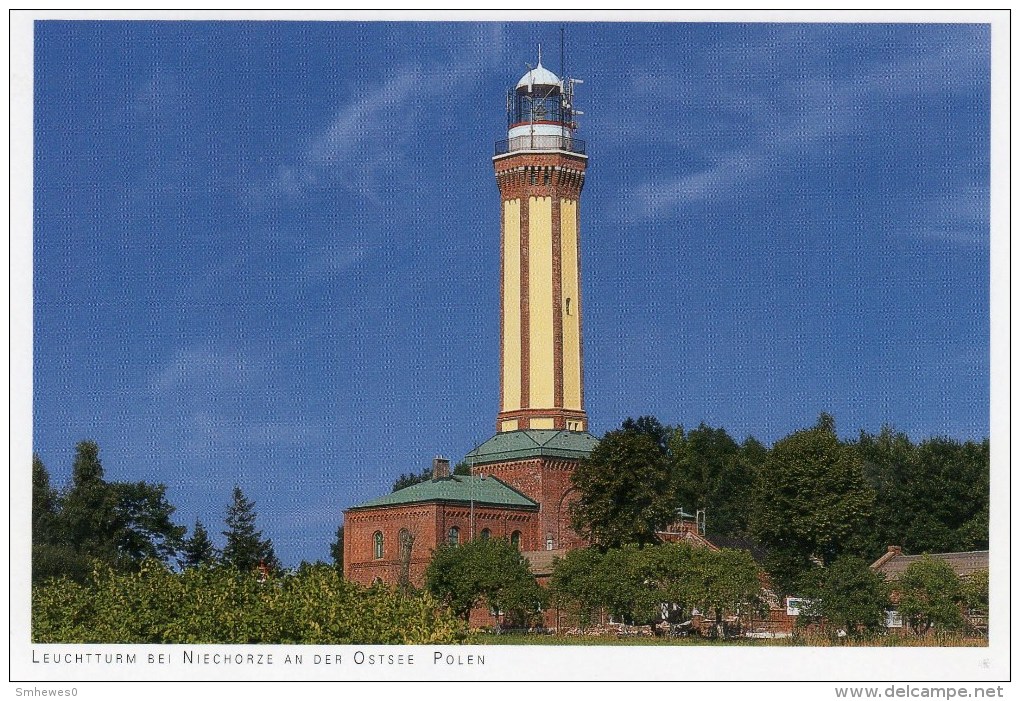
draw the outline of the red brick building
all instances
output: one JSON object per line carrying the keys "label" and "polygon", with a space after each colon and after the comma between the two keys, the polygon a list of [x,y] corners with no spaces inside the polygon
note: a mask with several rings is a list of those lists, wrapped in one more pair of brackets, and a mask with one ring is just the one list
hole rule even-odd
{"label": "red brick building", "polygon": [[585,544],[569,525],[569,509],[572,498],[570,474],[598,441],[587,432],[588,420],[584,407],[580,277],[580,198],[588,159],[583,141],[575,138],[574,83],[544,68],[539,62],[507,94],[507,138],[496,143],[493,165],[500,194],[500,395],[495,434],[464,457],[470,468],[470,476],[449,475],[449,462],[437,459],[431,480],[350,508],[345,513],[344,575],[354,581],[423,584],[425,567],[438,544],[484,537],[507,537],[531,560],[548,569],[549,553],[562,553]]}

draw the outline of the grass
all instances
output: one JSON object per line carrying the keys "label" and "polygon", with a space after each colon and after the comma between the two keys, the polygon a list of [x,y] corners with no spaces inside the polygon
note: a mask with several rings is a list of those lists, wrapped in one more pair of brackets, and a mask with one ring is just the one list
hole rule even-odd
{"label": "grass", "polygon": [[989,644],[986,638],[967,638],[957,635],[919,637],[910,635],[886,635],[857,640],[838,642],[825,635],[815,634],[803,634],[793,638],[763,640],[738,638],[725,640],[699,637],[675,638],[635,637],[624,638],[527,634],[509,634],[473,633],[463,643],[473,645],[545,645],[568,646],[690,646],[791,647],[984,647]]}

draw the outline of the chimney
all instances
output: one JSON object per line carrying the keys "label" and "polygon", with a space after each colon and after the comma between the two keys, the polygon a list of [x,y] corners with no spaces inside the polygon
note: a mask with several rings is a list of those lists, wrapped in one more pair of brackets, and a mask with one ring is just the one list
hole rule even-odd
{"label": "chimney", "polygon": [[888,545],[888,553],[899,556],[902,555],[902,547],[895,545]]}
{"label": "chimney", "polygon": [[433,480],[448,478],[450,475],[450,460],[440,456],[436,456],[433,461]]}

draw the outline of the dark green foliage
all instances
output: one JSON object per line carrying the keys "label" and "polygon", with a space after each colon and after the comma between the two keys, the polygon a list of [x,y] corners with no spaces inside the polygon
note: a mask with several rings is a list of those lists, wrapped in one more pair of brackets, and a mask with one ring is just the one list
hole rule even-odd
{"label": "dark green foliage", "polygon": [[123,571],[137,568],[142,560],[151,557],[168,564],[178,551],[185,529],[174,524],[171,519],[174,509],[165,498],[165,486],[143,483],[106,482],[97,443],[83,440],[76,448],[71,485],[59,495],[53,492],[44,466],[37,457],[33,459],[33,581],[65,575],[82,582],[97,563]]}
{"label": "dark green foliage", "polygon": [[904,435],[885,426],[877,436],[862,432],[855,447],[864,464],[866,477],[877,494],[871,528],[862,531],[853,549],[864,557],[878,557],[889,544],[897,544],[912,552],[944,552],[988,548],[989,478],[989,441],[960,443],[946,438],[933,438],[915,445]]}
{"label": "dark green foliage", "polygon": [[977,616],[987,616],[989,612],[989,572],[986,568],[973,573],[966,577],[962,578],[961,584],[963,600],[969,612]]}
{"label": "dark green foliage", "polygon": [[926,635],[933,627],[940,632],[952,632],[962,630],[965,624],[961,606],[966,596],[959,578],[948,563],[925,555],[919,560],[910,564],[895,584],[899,594],[899,611],[904,621],[919,635]]}
{"label": "dark green foliage", "polygon": [[[610,583],[600,580],[605,573],[605,568],[601,566],[606,555],[593,547],[569,551],[564,558],[555,560],[550,586],[558,606],[572,612],[583,627],[593,623],[600,612],[611,608],[607,602]],[[624,587],[617,587],[617,592]]]}
{"label": "dark green foliage", "polygon": [[602,552],[594,548],[572,551],[563,559],[556,562],[551,581],[551,588],[559,604],[577,616],[583,625],[587,625],[601,611],[627,623],[646,624],[661,620],[663,609],[680,620],[688,619],[693,608],[714,612],[720,622],[724,611],[747,614],[760,609],[761,586],[756,565],[747,553],[731,550],[714,551],[685,544],[669,544],[641,546],[631,544]]}
{"label": "dark green foliage", "polygon": [[643,544],[657,542],[656,532],[669,523],[675,512],[675,498],[673,481],[667,457],[662,449],[647,433],[634,430],[618,430],[606,434],[588,457],[582,460],[570,478],[580,497],[570,508],[572,524],[575,530],[600,547],[609,548],[631,543]]}
{"label": "dark green foliage", "polygon": [[98,571],[85,585],[62,578],[33,587],[32,640],[38,643],[231,644],[313,644],[317,645],[450,644],[464,637],[462,625],[427,594],[408,597],[381,586],[366,588],[344,581],[335,568],[327,565],[303,565],[297,572],[261,582],[255,575],[228,568],[196,567],[175,574],[157,562],[148,561],[135,573],[116,573],[108,569]]}
{"label": "dark green foliage", "polygon": [[44,543],[52,542],[54,538],[54,522],[57,512],[57,493],[51,486],[49,474],[38,455],[33,455],[32,470],[32,524],[33,542]]}
{"label": "dark green foliage", "polygon": [[207,531],[200,521],[196,521],[192,536],[183,543],[179,564],[183,568],[214,565],[218,560],[218,553],[211,540]]}
{"label": "dark green foliage", "polygon": [[175,510],[165,498],[165,485],[153,485],[143,482],[130,483],[115,483],[110,486],[115,495],[118,526],[115,541],[119,553],[134,562],[153,558],[165,563],[169,562],[180,548],[186,529],[173,523],[171,517]]}
{"label": "dark green foliage", "polygon": [[650,416],[642,416],[637,419],[629,418],[624,420],[621,426],[622,430],[646,435],[652,439],[664,453],[668,450],[671,435],[673,431],[670,427],[662,425],[657,418]]}
{"label": "dark green foliage", "polygon": [[256,519],[255,504],[247,499],[239,487],[235,485],[232,496],[232,502],[228,507],[225,522],[228,530],[223,532],[226,542],[222,555],[223,564],[243,572],[251,572],[263,565],[271,571],[280,570],[280,563],[276,558],[271,539],[263,539],[261,531],[256,529]]}
{"label": "dark green foliage", "polygon": [[[417,484],[431,480],[434,475],[433,467],[427,467],[416,473],[413,472],[402,474],[395,480],[392,486],[391,493]],[[470,467],[466,461],[460,461],[454,468],[452,474],[464,476],[470,475]]]}
{"label": "dark green foliage", "polygon": [[339,572],[343,573],[344,557],[344,526],[341,524],[337,529],[335,541],[330,545],[330,552],[334,565]]}
{"label": "dark green foliage", "polygon": [[809,572],[801,589],[803,594],[809,601],[802,609],[798,623],[802,625],[809,622],[820,623],[833,632],[843,629],[849,638],[861,637],[880,631],[884,628],[884,611],[889,605],[889,590],[881,576],[871,570],[867,562],[853,556],[841,556],[825,568],[815,568]]}
{"label": "dark green foliage", "polygon": [[753,439],[749,439],[740,447],[722,428],[714,429],[702,424],[686,434],[681,430],[674,431],[670,440],[670,455],[673,462],[679,505],[690,513],[703,508],[706,512],[706,534],[711,535],[738,536],[746,535],[748,528],[748,518],[751,511],[751,496],[759,465],[763,462],[767,451],[762,445]]}
{"label": "dark green foliage", "polygon": [[442,545],[435,551],[425,574],[426,590],[448,605],[454,614],[467,620],[473,607],[483,604],[506,615],[508,620],[524,624],[540,611],[545,599],[545,592],[536,582],[526,561],[517,549],[503,539],[475,539],[461,546]]}
{"label": "dark green foliage", "polygon": [[[823,414],[815,428],[796,432],[776,443],[763,464],[756,486],[751,524],[752,532],[772,553],[774,563],[781,557],[789,566],[812,558],[824,564],[832,562],[865,527],[873,508],[875,493],[865,478],[861,460],[852,448],[841,443],[833,430],[831,417]],[[775,582],[788,582],[800,575],[796,571],[772,570]]]}
{"label": "dark green foliage", "polygon": [[394,482],[392,486],[391,492],[395,492],[401,490],[419,483],[429,481],[433,476],[433,467],[427,467],[418,473],[411,473],[401,474]]}
{"label": "dark green foliage", "polygon": [[725,635],[723,620],[725,611],[746,615],[763,611],[761,596],[762,590],[758,567],[748,552],[726,549],[715,551],[705,549],[693,549],[693,569],[689,575],[692,587],[690,593],[692,601],[703,611],[714,611],[717,624],[716,635]]}

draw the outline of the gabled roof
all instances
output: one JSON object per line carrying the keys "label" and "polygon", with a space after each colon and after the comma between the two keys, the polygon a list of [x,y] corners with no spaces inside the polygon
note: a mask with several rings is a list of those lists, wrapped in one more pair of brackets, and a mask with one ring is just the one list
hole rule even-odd
{"label": "gabled roof", "polygon": [[467,454],[464,461],[473,466],[491,463],[540,457],[561,457],[579,459],[587,457],[598,443],[598,439],[586,432],[578,432],[562,430],[544,430],[530,429],[498,433]]}
{"label": "gabled roof", "polygon": [[[946,562],[959,577],[966,577],[980,570],[985,570],[989,568],[989,550],[980,551],[937,553],[930,554],[931,558]],[[911,564],[920,560],[924,555],[904,555],[898,548],[890,550],[870,566],[873,570],[884,574],[888,580],[897,580]]]}
{"label": "gabled roof", "polygon": [[350,508],[359,509],[437,501],[469,503],[513,507],[538,508],[538,504],[494,477],[454,475],[448,477],[422,482]]}

